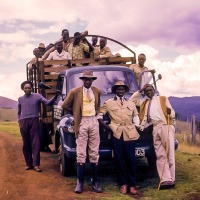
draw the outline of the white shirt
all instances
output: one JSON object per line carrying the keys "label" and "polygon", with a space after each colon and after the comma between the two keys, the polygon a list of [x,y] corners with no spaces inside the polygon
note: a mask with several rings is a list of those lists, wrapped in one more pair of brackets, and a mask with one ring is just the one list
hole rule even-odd
{"label": "white shirt", "polygon": [[150,118],[153,120],[158,121],[163,121],[162,115],[161,117],[159,110],[160,110],[160,102],[157,102],[158,100],[154,95],[151,101],[150,109],[150,113],[148,114],[150,114]]}
{"label": "white shirt", "polygon": [[63,51],[59,54],[57,50],[55,50],[55,51],[50,53],[47,59],[48,60],[71,60],[72,59],[69,53],[65,51]]}

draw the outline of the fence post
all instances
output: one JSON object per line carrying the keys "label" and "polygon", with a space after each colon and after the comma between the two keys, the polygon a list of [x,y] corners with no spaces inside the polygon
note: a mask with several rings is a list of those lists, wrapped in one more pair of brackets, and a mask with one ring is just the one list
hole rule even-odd
{"label": "fence post", "polygon": [[191,127],[192,137],[192,143],[195,144],[196,140],[196,128],[195,119],[195,115],[192,115]]}

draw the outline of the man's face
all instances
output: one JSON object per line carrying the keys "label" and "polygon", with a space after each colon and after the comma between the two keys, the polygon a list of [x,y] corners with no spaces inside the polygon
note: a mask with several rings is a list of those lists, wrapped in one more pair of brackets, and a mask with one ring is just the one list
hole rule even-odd
{"label": "man's face", "polygon": [[116,95],[119,97],[123,97],[126,91],[124,86],[117,86],[116,89]]}
{"label": "man's face", "polygon": [[26,96],[27,94],[27,96],[31,94],[32,89],[30,84],[25,84],[23,90],[25,94]]}
{"label": "man's face", "polygon": [[40,52],[38,48],[33,50],[33,55],[35,55],[38,59],[40,56]]}
{"label": "man's face", "polygon": [[143,67],[146,60],[146,57],[143,55],[139,55],[138,57],[138,61],[139,65]]}
{"label": "man's face", "polygon": [[146,87],[146,89],[144,90],[144,94],[149,98],[151,99],[154,95],[155,91],[154,93],[154,88],[150,86]]}
{"label": "man's face", "polygon": [[74,44],[77,45],[80,43],[80,37],[78,37],[74,39]]}
{"label": "man's face", "polygon": [[100,41],[100,47],[101,49],[105,47],[106,45],[106,40],[102,39]]}
{"label": "man's face", "polygon": [[69,32],[65,30],[66,31],[63,31],[62,35],[64,42],[68,41],[69,37]]}
{"label": "man's face", "polygon": [[56,50],[60,53],[62,52],[63,48],[63,44],[62,43],[58,43],[56,46]]}
{"label": "man's face", "polygon": [[88,89],[91,87],[93,80],[92,78],[84,78],[83,81],[83,86]]}
{"label": "man's face", "polygon": [[97,37],[93,37],[92,40],[92,44],[94,47],[97,43],[98,39]]}
{"label": "man's face", "polygon": [[38,48],[40,52],[44,52],[45,50],[45,48],[42,48],[40,47]]}

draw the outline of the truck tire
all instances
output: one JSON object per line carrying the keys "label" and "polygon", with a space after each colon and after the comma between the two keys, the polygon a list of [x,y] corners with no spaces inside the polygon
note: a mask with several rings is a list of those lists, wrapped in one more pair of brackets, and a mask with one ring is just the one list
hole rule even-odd
{"label": "truck tire", "polygon": [[59,162],[60,171],[62,174],[62,176],[70,176],[74,174],[74,160],[71,159],[67,157],[63,150],[62,144],[61,146],[60,144],[59,151],[59,157],[60,155]]}

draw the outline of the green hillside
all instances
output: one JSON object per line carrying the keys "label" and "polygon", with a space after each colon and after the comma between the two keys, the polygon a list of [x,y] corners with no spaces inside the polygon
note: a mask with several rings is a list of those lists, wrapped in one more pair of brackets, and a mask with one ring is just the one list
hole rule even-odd
{"label": "green hillside", "polygon": [[0,108],[0,120],[1,122],[8,121],[17,121],[17,110],[9,108]]}

